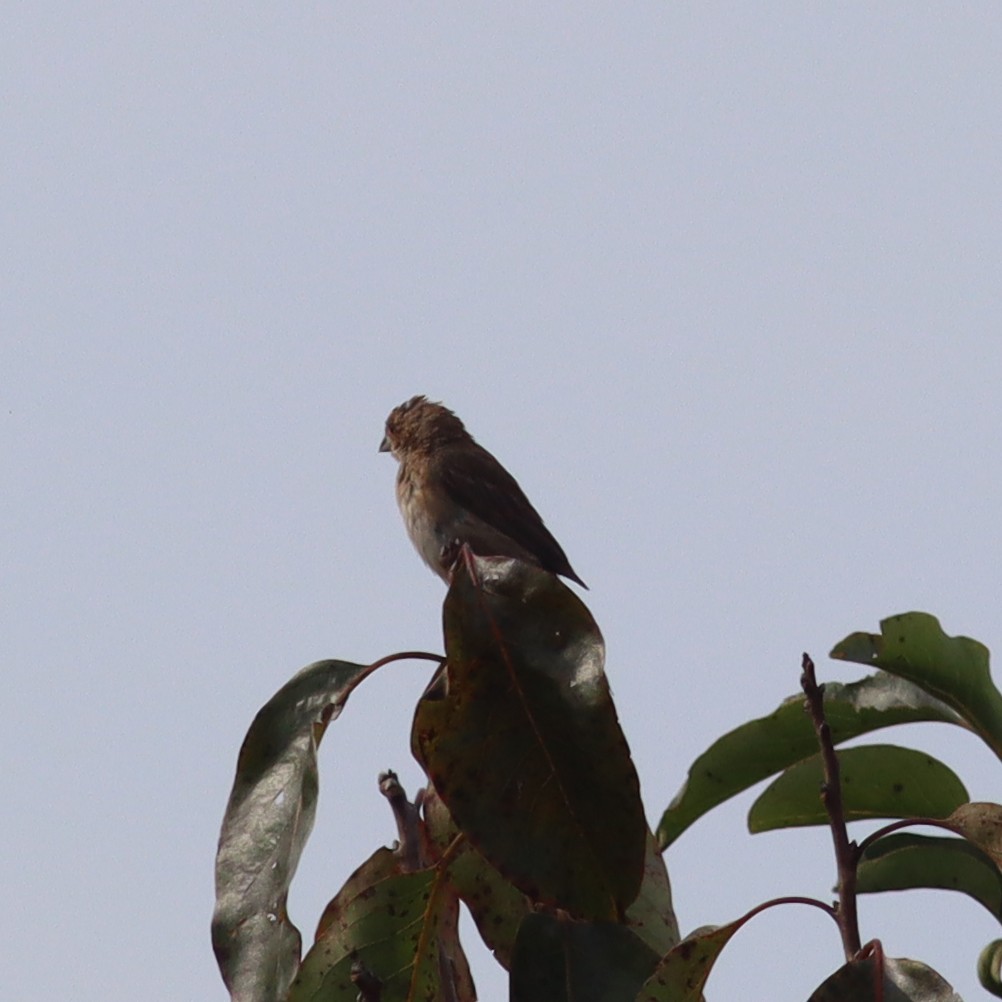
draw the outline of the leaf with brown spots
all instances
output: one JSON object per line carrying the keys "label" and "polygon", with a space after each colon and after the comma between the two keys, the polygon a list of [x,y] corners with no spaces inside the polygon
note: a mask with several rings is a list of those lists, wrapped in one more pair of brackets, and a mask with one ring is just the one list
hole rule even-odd
{"label": "leaf with brown spots", "polygon": [[552,574],[518,561],[499,558],[472,558],[458,562],[444,608],[447,684],[429,691],[417,707],[411,745],[460,830],[493,866],[528,896],[586,919],[620,919],[636,897],[643,877],[646,825],[637,776],[615,712],[603,668],[604,646],[598,627],[580,599]]}

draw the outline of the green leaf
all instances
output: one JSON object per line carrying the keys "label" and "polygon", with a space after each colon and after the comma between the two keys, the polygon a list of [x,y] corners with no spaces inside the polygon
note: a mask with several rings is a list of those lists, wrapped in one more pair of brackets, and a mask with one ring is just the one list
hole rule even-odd
{"label": "green leaf", "polygon": [[[510,969],[511,956],[520,923],[532,910],[527,897],[507,880],[467,841],[448,864],[448,876],[453,888],[470,911],[482,938],[503,968]],[[433,787],[429,785],[422,799],[422,812],[437,857],[446,850],[459,833],[446,808]]]}
{"label": "green leaf", "polygon": [[954,709],[1002,759],[1002,696],[991,680],[988,648],[976,641],[963,636],[949,637],[943,632],[937,619],[925,613],[912,612],[893,616],[881,622],[881,634],[854,633],[837,644],[830,657],[877,667],[913,682]]}
{"label": "green leaf", "polygon": [[469,971],[457,939],[458,901],[450,889],[444,871],[434,867],[410,873],[395,872],[399,864],[391,851],[382,848],[352,876],[326,910],[317,940],[305,958],[288,994],[288,1002],[355,1002],[360,990],[351,981],[352,964],[357,961],[381,984],[380,1002],[446,1002],[453,999],[469,1002],[476,998]]}
{"label": "green leaf", "polygon": [[929,967],[916,961],[901,958],[877,957],[871,954],[850,961],[833,974],[811,995],[809,1002],[962,1002],[961,998],[941,976]]}
{"label": "green leaf", "polygon": [[[512,885],[468,843],[449,862],[449,878],[460,899],[467,905],[485,943],[506,970],[510,969],[512,952],[521,921],[533,911],[529,899]],[[625,924],[660,957],[679,941],[678,927],[673,911],[670,884],[666,867],[652,834],[648,832],[644,879],[638,896],[626,912]],[[433,787],[429,785],[422,799],[422,811],[437,856],[449,846],[459,832]]]}
{"label": "green leaf", "polygon": [[896,833],[879,839],[867,847],[859,864],[857,888],[860,893],[867,893],[918,888],[933,888],[959,891],[968,895],[988,909],[998,920],[1002,921],[1002,873],[984,853],[963,839],[958,838],[921,836],[909,833]]}
{"label": "green leaf", "polygon": [[318,923],[314,938],[314,943],[326,936],[331,928],[343,920],[344,903],[367,893],[368,889],[377,883],[389,877],[397,876],[407,872],[397,851],[381,846],[359,867],[354,871],[334,898],[328,903]]}
{"label": "green leaf", "polygon": [[[687,781],[663,815],[657,833],[660,847],[667,847],[696,820],[718,804],[791,765],[818,752],[818,745],[813,727],[805,711],[803,694],[787,698],[771,715],[748,722],[719,739],[691,765]],[[835,744],[889,725],[920,721],[941,721],[965,726],[954,711],[910,682],[881,673],[850,684],[826,683],[824,689],[825,712]]]}
{"label": "green leaf", "polygon": [[262,1001],[282,998],[298,967],[302,938],[285,911],[288,889],[314,820],[318,781],[316,751],[328,723],[339,715],[352,689],[374,669],[370,667],[341,661],[319,661],[301,670],[259,711],[246,736],[239,755],[235,779],[223,822],[216,859],[216,902],[212,925],[213,948],[224,980],[233,998],[252,998]]}
{"label": "green leaf", "polygon": [[447,686],[433,685],[419,704],[412,733],[412,747],[459,828],[490,863],[529,896],[585,919],[619,919],[636,897],[643,877],[646,825],[636,772],[618,722],[603,669],[604,645],[597,626],[581,600],[555,576],[518,561],[499,558],[474,558],[458,563],[444,607]]}
{"label": "green leaf", "polygon": [[664,956],[636,996],[636,1002],[701,1002],[704,987],[714,964],[731,937],[751,918],[753,913],[749,913],[741,918],[724,926],[702,928],[686,937]]}
{"label": "green leaf", "polygon": [[637,897],[627,910],[625,918],[627,925],[660,956],[666,954],[681,939],[673,908],[670,884],[666,866],[653,834],[648,832],[644,879]]}
{"label": "green leaf", "polygon": [[[842,750],[838,753],[844,814],[846,821],[873,818],[945,817],[968,800],[968,793],[952,769],[925,753],[890,745],[871,745]],[[780,828],[822,824],[828,824],[828,816],[821,799],[823,773],[821,757],[819,753],[789,768],[766,789],[753,805],[749,814],[749,830],[754,833]]]}
{"label": "green leaf", "polygon": [[624,926],[616,924],[574,922],[540,913],[529,915],[521,925],[512,959],[510,986],[510,1002],[601,1002],[633,998],[657,963],[659,956]]}
{"label": "green leaf", "polygon": [[636,997],[636,1002],[702,1002],[702,993],[711,970],[723,949],[735,933],[758,914],[773,907],[795,904],[820,904],[802,899],[775,899],[757,906],[738,919],[724,926],[707,926],[696,930],[672,948],[661,960]]}

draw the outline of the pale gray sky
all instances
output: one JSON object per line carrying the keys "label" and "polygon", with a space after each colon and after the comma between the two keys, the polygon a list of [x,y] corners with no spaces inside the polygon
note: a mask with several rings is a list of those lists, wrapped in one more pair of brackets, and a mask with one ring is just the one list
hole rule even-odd
{"label": "pale gray sky", "polygon": [[[999,440],[1002,349],[1002,8],[996,3],[413,5],[199,5],[37,3],[8,11],[1,34],[0,385],[3,706],[0,981],[10,999],[225,999],[209,946],[213,852],[240,741],[257,708],[299,667],[322,656],[367,661],[403,648],[438,650],[441,585],[412,553],[393,503],[394,462],[376,452],[387,410],[415,392],[446,401],[519,478],[591,588],[586,598],[607,637],[609,674],[654,824],[707,743],[795,690],[803,649],[830,679],[862,674],[825,658],[833,642],[892,613],[918,608],[1002,651]],[[375,776],[392,766],[412,793],[421,776],[407,749],[410,716],[429,669],[421,664],[386,667],[359,690],[324,742],[319,816],[289,903],[307,940],[327,898],[393,828]],[[768,896],[830,893],[834,870],[827,831],[747,836],[748,794],[696,824],[668,854],[681,929],[731,920]],[[821,913],[789,908],[762,915],[730,944],[710,984],[709,998],[802,998],[841,962],[837,934]],[[974,960],[998,924],[967,898],[932,892],[862,900],[863,937],[934,965],[967,999],[978,998]],[[880,737],[929,748],[960,772],[974,798],[999,800],[999,766],[974,738],[930,725]],[[504,999],[504,978],[468,932],[481,998]]]}

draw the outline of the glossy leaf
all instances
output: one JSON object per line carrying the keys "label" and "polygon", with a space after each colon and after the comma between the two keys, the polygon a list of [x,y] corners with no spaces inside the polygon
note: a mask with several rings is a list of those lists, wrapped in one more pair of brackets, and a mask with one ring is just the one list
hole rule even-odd
{"label": "glossy leaf", "polygon": [[285,911],[288,888],[314,820],[318,782],[316,751],[328,723],[338,716],[351,691],[373,668],[341,661],[319,661],[301,670],[259,711],[246,736],[239,755],[236,776],[223,822],[216,860],[216,902],[212,925],[212,942],[220,970],[232,997],[260,1002],[282,998],[299,964],[301,937]]}
{"label": "glossy leaf", "polygon": [[444,608],[448,685],[433,687],[418,704],[411,745],[459,828],[492,865],[529,896],[585,919],[619,919],[637,895],[643,875],[646,827],[637,776],[615,713],[603,667],[604,645],[597,626],[581,600],[555,576],[523,563],[501,558],[471,558],[458,563]]}
{"label": "glossy leaf", "polygon": [[880,839],[868,846],[859,864],[857,890],[862,893],[921,888],[933,888],[959,891],[968,895],[988,909],[998,920],[1002,921],[1002,874],[989,858],[974,846],[960,838],[922,836],[910,833],[894,833]]}
{"label": "glossy leaf", "polygon": [[512,1002],[605,1002],[634,997],[658,961],[658,955],[625,926],[612,923],[575,922],[540,913],[529,915],[521,925],[512,959],[509,996]]}
{"label": "glossy leaf", "polygon": [[870,956],[851,960],[832,975],[811,996],[808,1002],[962,1002],[961,998],[939,974],[925,965],[909,959]]}
{"label": "glossy leaf", "polygon": [[988,649],[978,641],[962,636],[950,637],[945,634],[936,618],[924,613],[911,612],[891,617],[881,621],[881,634],[855,633],[843,639],[831,652],[831,657],[877,667],[913,682],[954,709],[1002,759],[1002,696],[991,680]]}
{"label": "glossy leaf", "polygon": [[[844,816],[847,821],[871,818],[944,817],[968,800],[968,793],[952,769],[925,753],[889,745],[868,745],[838,751]],[[749,830],[754,833],[780,828],[824,824],[830,821],[820,796],[823,780],[822,757],[818,754],[789,768],[766,789],[753,805],[749,814]]]}
{"label": "glossy leaf", "polygon": [[[795,763],[818,753],[818,743],[811,723],[805,711],[803,694],[787,698],[771,715],[750,721],[719,739],[691,765],[687,781],[663,815],[657,833],[660,847],[667,847],[697,819],[722,802]],[[890,725],[920,721],[937,721],[964,725],[957,713],[910,682],[881,673],[850,684],[825,683],[824,708],[835,744]]]}
{"label": "glossy leaf", "polygon": [[[475,998],[472,980],[457,937],[458,903],[442,871],[434,867],[410,873],[400,871],[399,859],[390,850],[380,849],[353,875],[325,911],[315,943],[304,959],[288,995],[288,1002],[355,1002],[360,990],[351,981],[352,964],[358,961],[381,986],[381,1002],[441,1002],[453,999],[470,1002]],[[453,984],[444,984],[445,970]]]}

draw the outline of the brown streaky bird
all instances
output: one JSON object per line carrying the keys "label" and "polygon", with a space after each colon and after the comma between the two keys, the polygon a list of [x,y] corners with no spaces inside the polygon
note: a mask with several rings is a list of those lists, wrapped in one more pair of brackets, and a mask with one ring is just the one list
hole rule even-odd
{"label": "brown streaky bird", "polygon": [[572,568],[564,552],[514,478],[505,469],[492,454],[479,445],[466,430],[461,420],[444,406],[417,395],[390,412],[379,452],[391,452],[399,463],[396,485],[397,500],[409,537],[425,563],[447,582],[462,543],[476,555],[514,557],[586,586]]}

